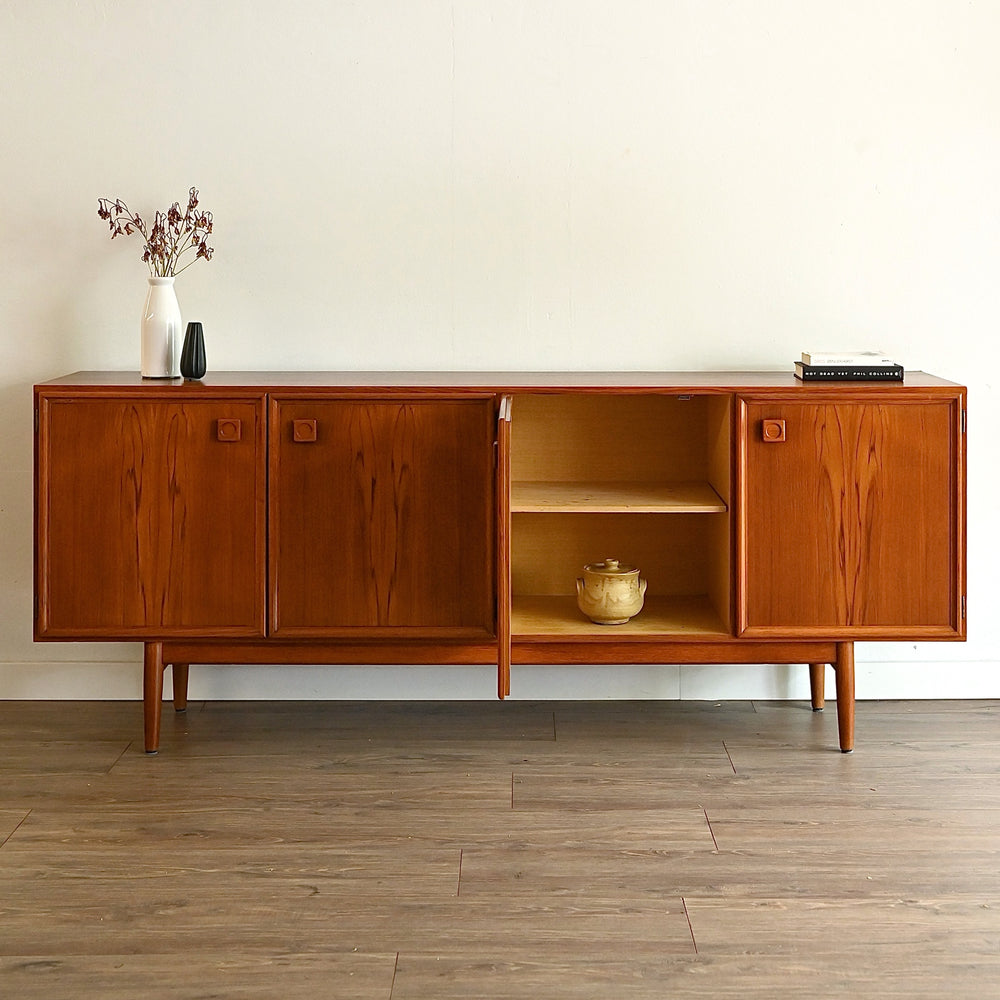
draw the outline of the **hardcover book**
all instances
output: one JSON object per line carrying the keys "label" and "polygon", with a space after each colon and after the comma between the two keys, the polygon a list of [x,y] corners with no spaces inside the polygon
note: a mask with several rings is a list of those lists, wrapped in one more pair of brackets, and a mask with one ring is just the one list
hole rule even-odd
{"label": "hardcover book", "polygon": [[804,381],[888,381],[903,382],[904,370],[901,365],[812,365],[795,362],[795,376]]}
{"label": "hardcover book", "polygon": [[879,350],[832,352],[828,351],[810,352],[802,352],[801,359],[804,364],[814,366],[827,365],[842,366],[847,365],[870,366],[893,366],[897,363],[884,352]]}

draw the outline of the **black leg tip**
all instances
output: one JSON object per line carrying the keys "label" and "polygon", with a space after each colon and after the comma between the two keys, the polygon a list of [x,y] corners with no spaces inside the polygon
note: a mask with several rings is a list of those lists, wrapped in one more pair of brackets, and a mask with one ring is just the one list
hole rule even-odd
{"label": "black leg tip", "polygon": [[821,707],[813,707],[812,710],[815,713],[823,712],[825,708]]}
{"label": "black leg tip", "polygon": [[841,749],[841,753],[844,754],[850,754],[854,752],[854,748],[850,748],[848,749]]}

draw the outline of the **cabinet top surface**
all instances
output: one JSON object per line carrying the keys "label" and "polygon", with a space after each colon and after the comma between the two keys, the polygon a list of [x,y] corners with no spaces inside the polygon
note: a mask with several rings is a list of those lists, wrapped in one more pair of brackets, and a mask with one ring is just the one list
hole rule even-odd
{"label": "cabinet top surface", "polygon": [[611,392],[693,390],[706,392],[761,389],[798,391],[804,393],[876,390],[893,392],[934,387],[959,388],[958,384],[923,372],[905,372],[904,382],[802,382],[790,372],[746,371],[638,372],[359,372],[273,371],[209,372],[202,380],[166,379],[144,379],[133,371],[81,371],[41,383],[45,387],[87,387],[115,389],[161,389],[184,388],[190,391],[244,388],[256,390],[306,389],[313,388],[356,390],[433,390],[501,392],[586,390]]}

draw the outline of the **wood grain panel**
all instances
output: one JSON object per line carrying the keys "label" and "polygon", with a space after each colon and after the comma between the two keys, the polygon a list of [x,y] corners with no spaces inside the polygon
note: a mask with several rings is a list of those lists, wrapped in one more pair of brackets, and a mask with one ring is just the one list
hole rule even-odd
{"label": "wood grain panel", "polygon": [[[340,393],[370,395],[374,392],[404,391],[409,395],[467,391],[474,394],[524,391],[608,393],[619,395],[661,393],[676,394],[695,390],[708,395],[762,388],[791,392],[805,399],[826,388],[798,380],[791,371],[753,371],[613,372],[603,371],[545,372],[361,371],[296,371],[209,371],[196,388],[208,392],[232,388],[251,387],[276,391],[293,387],[304,389],[332,389]],[[133,371],[82,371],[49,380],[45,386],[85,386],[115,394],[123,387],[144,388],[150,384]],[[907,370],[905,383],[891,388],[898,397],[923,388],[955,388],[956,383],[923,372]],[[845,385],[843,391],[869,395],[869,386]]]}
{"label": "wood grain panel", "polygon": [[[797,818],[769,806],[757,808],[744,804],[734,809],[721,800],[707,811],[712,830],[720,850],[760,850],[780,844],[787,849],[826,848],[832,851],[863,852],[870,844],[870,821],[857,810],[845,814],[831,813],[827,805],[805,803]],[[994,807],[941,808],[933,810],[897,808],[895,812],[900,828],[905,829],[907,848],[918,851],[934,850],[945,837],[959,838],[966,849],[985,852],[1000,852],[1000,812]]]}
{"label": "wood grain panel", "polygon": [[[398,959],[396,953],[376,954],[318,948],[310,954],[296,954],[292,962],[287,952],[265,940],[253,949],[254,942],[243,938],[236,946],[215,951],[197,949],[197,935],[190,934],[192,949],[185,955],[152,953],[153,947],[140,948],[138,954],[112,951],[96,955],[0,957],[0,977],[9,996],[24,1000],[52,1000],[56,997],[95,998],[102,1000],[134,1000],[138,997],[211,997],[215,1000],[242,1000],[279,996],[284,1000],[315,1000],[320,997],[356,1000],[389,1000]],[[192,987],[176,991],[170,984],[181,978],[190,980]]]}
{"label": "wood grain panel", "polygon": [[[838,929],[826,947],[840,955],[870,956],[874,950],[904,946],[905,950],[918,949],[923,956],[948,954],[960,948],[972,955],[995,956],[998,919],[991,907],[968,901],[954,901],[942,898],[813,900],[781,899],[742,901],[696,898],[688,898],[688,907],[700,954],[794,954],[800,950],[799,938],[811,926]],[[740,945],[736,950],[731,943],[738,938]]]}
{"label": "wood grain panel", "polygon": [[498,678],[497,685],[498,697],[502,700],[510,694],[511,640],[512,630],[511,523],[511,497],[510,452],[512,409],[512,398],[504,395],[499,402],[497,421],[496,462],[496,572],[496,606],[497,656]]}
{"label": "wood grain panel", "polygon": [[571,636],[541,636],[524,633],[518,635],[513,650],[513,662],[520,664],[672,664],[797,663],[827,661],[835,656],[835,644],[821,641],[755,642],[747,640],[724,641],[708,631],[691,635],[665,632],[657,634],[626,632],[612,634],[588,632],[586,644]]}
{"label": "wood grain panel", "polygon": [[[275,635],[327,636],[338,629],[371,631],[384,637],[394,629],[407,633],[491,635],[494,627],[494,405],[492,399],[339,400],[319,397],[312,399],[279,399],[272,402],[270,519],[272,607],[272,630]],[[295,442],[292,422],[298,419],[317,421],[316,441]]]}
{"label": "wood grain panel", "polygon": [[[760,400],[745,402],[742,419],[741,588],[741,628],[746,635],[791,634],[957,636],[965,629],[959,618],[962,516],[957,402],[948,398],[940,401],[845,402],[840,400],[811,403]],[[767,443],[759,432],[763,419],[785,420],[787,441]]]}
{"label": "wood grain panel", "polygon": [[[128,637],[175,635],[263,635],[265,478],[262,400],[54,397],[41,397],[38,455],[38,635],[49,637]],[[218,421],[238,421],[243,433],[237,441],[219,440]]]}
{"label": "wood grain panel", "polygon": [[491,1000],[586,1000],[661,1000],[665,997],[697,998],[701,1000],[742,1000],[753,996],[777,1000],[902,997],[908,1000],[984,1000],[995,995],[993,987],[1000,975],[1000,958],[986,957],[975,963],[953,958],[945,961],[936,956],[921,957],[919,943],[887,951],[885,963],[872,961],[836,962],[829,953],[813,955],[806,950],[793,956],[684,956],[665,954],[658,959],[639,955],[632,959],[624,943],[619,961],[571,957],[565,949],[561,954],[536,955],[533,959],[481,962],[473,958],[405,953],[399,957],[391,1000],[467,1000],[471,997],[487,997]]}
{"label": "wood grain panel", "polygon": [[710,555],[707,561],[708,567],[709,593],[713,604],[724,620],[727,631],[733,632],[735,597],[736,590],[733,575],[733,556],[735,516],[733,512],[733,398],[726,396],[712,402],[708,412],[708,472],[710,481],[729,511],[726,517],[712,518],[709,529],[708,551]]}
{"label": "wood grain panel", "polygon": [[27,817],[28,813],[22,810],[12,810],[0,809],[0,847]]}

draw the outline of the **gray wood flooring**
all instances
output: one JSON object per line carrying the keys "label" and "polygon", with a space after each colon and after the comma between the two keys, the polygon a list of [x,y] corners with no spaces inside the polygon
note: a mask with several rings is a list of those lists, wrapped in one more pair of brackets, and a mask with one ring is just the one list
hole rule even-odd
{"label": "gray wood flooring", "polygon": [[858,752],[838,753],[835,709],[815,715],[802,703],[193,703],[184,716],[165,707],[161,753],[143,754],[140,704],[0,702],[0,997],[23,999],[337,998],[399,1000],[713,997],[1000,998],[1000,702],[857,703]]}

